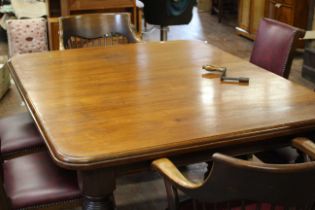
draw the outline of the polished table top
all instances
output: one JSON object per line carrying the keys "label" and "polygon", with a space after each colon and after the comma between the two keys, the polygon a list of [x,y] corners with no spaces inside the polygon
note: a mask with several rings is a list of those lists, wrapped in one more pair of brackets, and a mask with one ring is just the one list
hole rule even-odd
{"label": "polished table top", "polygon": [[[11,59],[10,66],[13,77],[36,122],[44,137],[54,159],[62,166],[72,168],[104,167],[188,152],[219,146],[238,144],[256,140],[259,136],[270,137],[293,133],[297,130],[315,126],[315,96],[313,92],[262,69],[246,61],[200,41],[172,41],[164,43],[145,43],[103,48],[82,49],[20,55]],[[218,77],[201,70],[201,66],[206,64],[222,65],[228,67],[228,76],[241,76],[250,77],[250,83],[245,85],[222,83]]]}

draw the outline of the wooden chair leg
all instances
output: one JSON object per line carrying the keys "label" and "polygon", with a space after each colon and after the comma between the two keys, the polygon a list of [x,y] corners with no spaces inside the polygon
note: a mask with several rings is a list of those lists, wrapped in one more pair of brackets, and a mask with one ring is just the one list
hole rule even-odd
{"label": "wooden chair leg", "polygon": [[169,204],[168,209],[171,210],[178,210],[179,208],[179,201],[177,189],[166,179],[163,179],[166,181],[164,182],[165,184],[167,194],[168,206]]}
{"label": "wooden chair leg", "polygon": [[137,27],[137,32],[140,34],[142,34],[142,21],[143,13],[142,8],[137,8],[137,25],[136,23]]}
{"label": "wooden chair leg", "polygon": [[213,15],[217,12],[215,12],[215,5],[216,7],[215,2],[215,0],[212,0],[211,3],[211,15]]}
{"label": "wooden chair leg", "polygon": [[223,0],[218,0],[218,22],[221,23],[223,15]]}
{"label": "wooden chair leg", "polygon": [[147,30],[147,23],[145,19],[144,20],[144,26],[146,32]]}
{"label": "wooden chair leg", "polygon": [[3,186],[3,184],[1,184],[0,187],[0,203],[1,209],[5,210],[9,210],[8,202],[7,201],[7,197],[5,196],[5,192]]}

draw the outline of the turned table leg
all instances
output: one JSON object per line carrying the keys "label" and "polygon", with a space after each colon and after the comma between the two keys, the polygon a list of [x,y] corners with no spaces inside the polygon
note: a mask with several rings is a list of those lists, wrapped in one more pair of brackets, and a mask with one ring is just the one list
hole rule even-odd
{"label": "turned table leg", "polygon": [[109,195],[101,198],[98,198],[86,196],[84,196],[83,201],[83,210],[111,210],[115,209],[115,204],[113,199],[113,195]]}
{"label": "turned table leg", "polygon": [[113,192],[116,186],[115,179],[114,170],[110,169],[93,169],[95,170],[78,171],[78,179],[80,188],[83,195],[83,210],[115,210],[115,203],[114,199]]}

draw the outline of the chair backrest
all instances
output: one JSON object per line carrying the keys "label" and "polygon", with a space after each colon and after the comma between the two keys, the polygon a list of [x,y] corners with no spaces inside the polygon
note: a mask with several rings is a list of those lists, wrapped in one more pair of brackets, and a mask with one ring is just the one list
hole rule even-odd
{"label": "chair backrest", "polygon": [[65,17],[61,17],[59,21],[60,31],[60,49],[78,48],[97,46],[103,46],[119,44],[128,43],[135,43],[139,41],[132,29],[129,13],[101,13],[97,14],[90,14],[73,16]]}
{"label": "chair backrest", "polygon": [[35,52],[48,51],[47,25],[47,21],[43,18],[35,18],[33,19],[19,19],[15,20],[13,19],[7,21],[7,31],[8,39],[9,53],[10,57],[11,57],[17,54],[30,53]]}
{"label": "chair backrest", "polygon": [[179,188],[183,191],[198,201],[210,203],[220,203],[234,201],[250,201],[260,203],[265,202],[286,208],[296,207],[296,209],[309,209],[313,207],[315,199],[315,162],[311,162],[295,164],[268,164],[257,162],[242,160],[217,153],[213,155],[213,166],[208,177],[202,185],[195,189]]}
{"label": "chair backrest", "polygon": [[256,38],[252,52],[250,62],[274,73],[288,79],[290,71],[292,62],[298,39],[304,36],[304,31],[284,23],[279,22],[275,20],[265,18],[261,20],[259,28],[257,32]]}

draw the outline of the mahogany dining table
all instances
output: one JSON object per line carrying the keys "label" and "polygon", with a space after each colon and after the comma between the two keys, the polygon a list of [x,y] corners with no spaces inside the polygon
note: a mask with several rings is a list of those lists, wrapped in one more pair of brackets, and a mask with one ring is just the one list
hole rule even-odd
{"label": "mahogany dining table", "polygon": [[[163,157],[169,157],[178,164],[185,164],[211,160],[211,154],[218,152],[234,155],[240,155],[288,145],[292,137],[311,135],[315,128],[315,93],[301,86],[256,66],[247,61],[201,41],[169,41],[132,44],[102,48],[90,48],[17,55],[9,61],[10,72],[25,103],[45,141],[53,160],[61,167],[77,171],[79,184],[84,198],[83,209],[88,210],[114,209],[113,193],[117,176],[149,169],[152,160]],[[248,84],[221,82],[219,74],[212,74],[200,68],[207,64],[227,67],[227,76],[251,78]]]}

